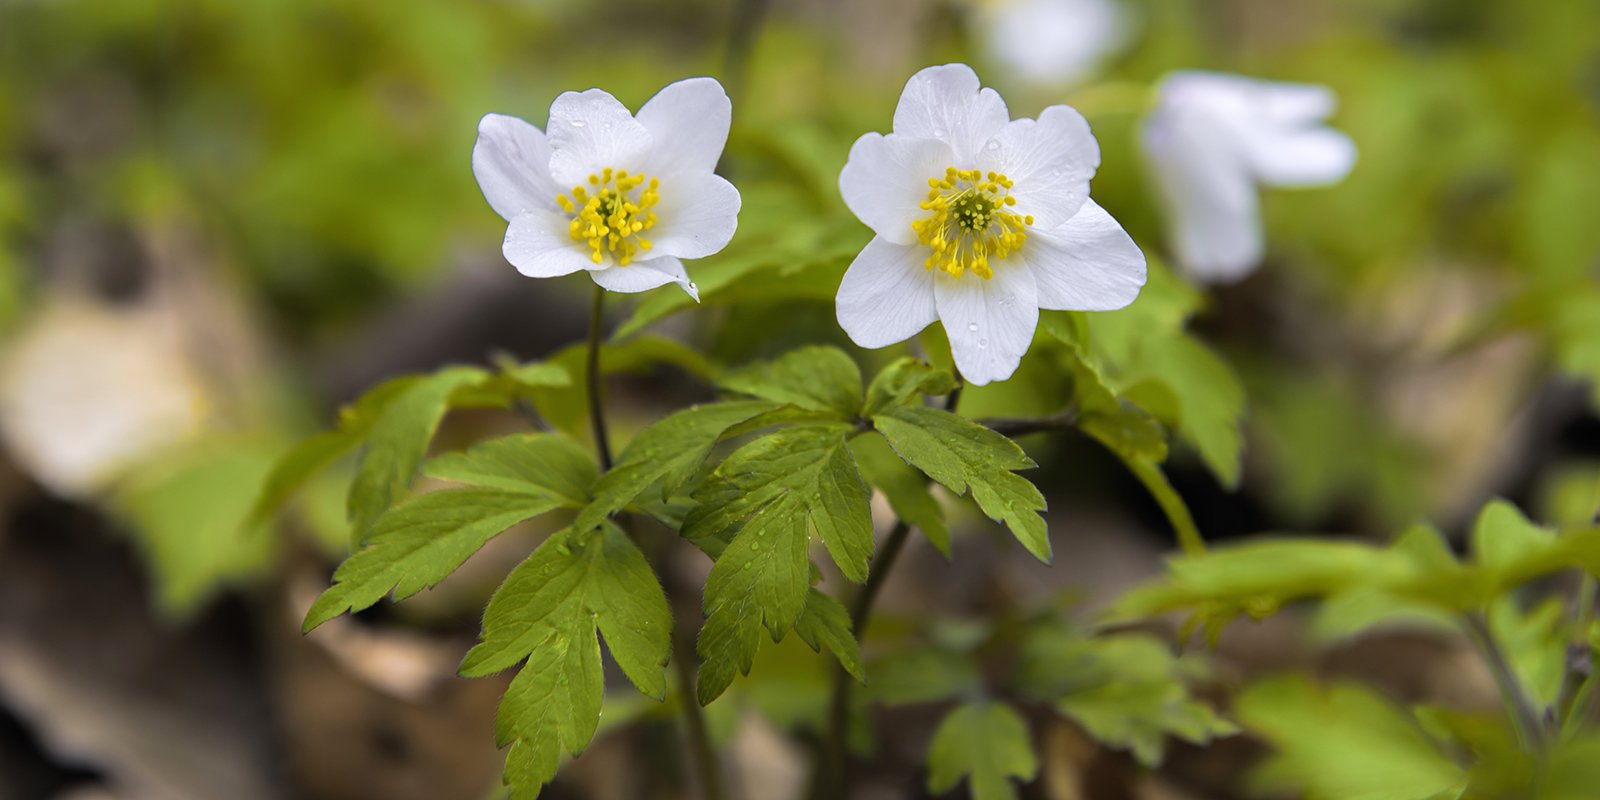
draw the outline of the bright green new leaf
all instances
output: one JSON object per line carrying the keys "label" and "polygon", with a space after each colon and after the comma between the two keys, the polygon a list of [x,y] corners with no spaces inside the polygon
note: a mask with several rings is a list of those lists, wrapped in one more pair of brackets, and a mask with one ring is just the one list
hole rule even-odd
{"label": "bright green new leaf", "polygon": [[727,390],[812,411],[829,412],[843,419],[852,419],[861,409],[861,375],[858,367],[848,354],[836,348],[823,346],[810,346],[793,350],[772,361],[754,365],[729,373],[722,378],[720,385]]}
{"label": "bright green new leaf", "polygon": [[1311,800],[1430,800],[1437,797],[1457,797],[1466,784],[1464,769],[1445,755],[1412,718],[1371,691],[1349,683],[1321,687],[1299,677],[1269,680],[1252,686],[1236,699],[1234,710],[1244,727],[1265,739],[1278,751],[1263,771],[1273,788],[1302,791]]}
{"label": "bright green new leaf", "polygon": [[1004,703],[984,702],[960,706],[942,721],[936,731],[929,752],[928,791],[937,794],[949,792],[966,776],[974,800],[1009,800],[1017,797],[1011,779],[1032,780],[1039,768],[1026,723],[1014,709]]}
{"label": "bright green new leaf", "polygon": [[943,508],[932,494],[927,478],[900,458],[881,435],[874,432],[856,437],[850,441],[858,466],[868,482],[883,493],[896,515],[904,522],[918,529],[946,559],[950,558],[950,533],[946,523]]}
{"label": "bright green new leaf", "polygon": [[469,367],[454,367],[407,382],[384,406],[368,430],[365,449],[360,459],[347,499],[347,508],[357,541],[362,539],[378,517],[402,495],[410,484],[448,407],[450,398],[458,389],[489,377],[485,370]]}
{"label": "bright green new leaf", "polygon": [[594,490],[595,501],[580,513],[575,523],[576,528],[588,528],[627,506],[653,487],[659,487],[658,497],[665,498],[682,485],[699,469],[714,445],[730,428],[745,421],[780,408],[777,404],[761,401],[735,401],[696,406],[679,411],[649,426],[633,439],[610,471],[603,475]]}
{"label": "bright green new leaf", "polygon": [[874,425],[900,456],[928,476],[958,494],[970,492],[989,519],[1004,523],[1027,549],[1041,561],[1050,561],[1051,547],[1045,524],[1039,513],[1046,509],[1045,499],[1031,482],[1012,471],[1036,466],[1016,444],[1002,435],[947,411],[914,405],[892,406],[873,418]]}
{"label": "bright green new leaf", "polygon": [[311,607],[302,626],[306,632],[347,611],[358,611],[371,606],[392,590],[397,602],[439,583],[488,541],[511,526],[564,505],[560,498],[544,492],[475,487],[431,492],[404,501],[381,516],[368,533],[366,545],[343,562],[334,574],[334,583]]}
{"label": "bright green new leaf", "polygon": [[843,573],[852,580],[865,581],[873,544],[868,488],[857,471],[845,435],[849,429],[842,425],[787,428],[750,442],[729,455],[694,496],[702,503],[687,517],[682,534],[717,558],[705,587],[704,603],[707,619],[697,646],[703,661],[699,679],[700,702],[709,703],[731,683],[735,672],[748,673],[764,626],[776,641],[805,611],[812,570],[807,555],[808,529],[814,529]]}
{"label": "bright green new leaf", "polygon": [[495,724],[500,745],[510,744],[504,775],[515,797],[532,797],[554,776],[562,753],[581,754],[595,733],[604,691],[598,634],[621,669],[642,693],[661,700],[665,693],[664,666],[669,658],[672,619],[665,595],[642,554],[619,528],[609,525],[581,533],[569,528],[553,535],[511,573],[492,598],[485,612],[481,641],[465,658],[460,671],[467,676],[485,676],[526,660],[502,700]]}

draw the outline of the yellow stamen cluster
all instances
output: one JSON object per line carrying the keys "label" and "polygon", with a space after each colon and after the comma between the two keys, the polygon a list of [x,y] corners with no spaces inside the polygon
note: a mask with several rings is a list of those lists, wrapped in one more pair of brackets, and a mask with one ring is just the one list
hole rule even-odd
{"label": "yellow stamen cluster", "polygon": [[576,241],[587,241],[593,263],[601,264],[608,252],[620,267],[630,264],[638,253],[650,250],[653,243],[639,234],[654,227],[658,218],[650,209],[659,202],[659,180],[607,167],[600,173],[588,177],[589,189],[581,185],[572,188],[570,195],[558,195],[556,199],[563,210],[573,215],[569,228],[571,237]]}
{"label": "yellow stamen cluster", "polygon": [[942,177],[930,178],[928,198],[919,205],[932,213],[926,218],[913,221],[912,226],[920,242],[933,250],[923,264],[928,269],[938,268],[957,278],[969,270],[985,279],[993,277],[990,259],[1003,259],[1019,249],[1026,239],[1025,227],[1033,224],[1032,216],[1023,216],[1009,209],[1018,201],[1009,193],[1015,183],[1002,174],[949,167]]}

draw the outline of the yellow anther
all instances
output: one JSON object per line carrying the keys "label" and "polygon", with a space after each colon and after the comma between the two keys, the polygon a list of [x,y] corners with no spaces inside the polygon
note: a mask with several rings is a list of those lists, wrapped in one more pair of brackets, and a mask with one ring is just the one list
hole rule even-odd
{"label": "yellow anther", "polygon": [[918,205],[930,214],[911,223],[920,243],[933,251],[923,262],[926,269],[939,269],[956,278],[969,271],[986,280],[993,277],[992,261],[1004,259],[1022,247],[1026,240],[1026,227],[1033,224],[1033,217],[1019,215],[1009,209],[1017,204],[1016,198],[1008,193],[1015,183],[1003,174],[975,169],[959,170],[953,166],[946,169],[942,178],[929,178],[929,198]]}
{"label": "yellow anther", "polygon": [[570,195],[557,195],[557,204],[567,213],[574,215],[569,224],[570,237],[587,245],[592,263],[603,264],[609,254],[619,267],[631,264],[639,253],[651,249],[652,243],[639,234],[654,227],[657,221],[656,216],[650,209],[659,202],[659,179],[649,178],[647,188],[636,192],[648,182],[646,176],[606,167],[598,174],[589,175],[588,182],[596,188],[592,194],[581,185],[573,187]]}

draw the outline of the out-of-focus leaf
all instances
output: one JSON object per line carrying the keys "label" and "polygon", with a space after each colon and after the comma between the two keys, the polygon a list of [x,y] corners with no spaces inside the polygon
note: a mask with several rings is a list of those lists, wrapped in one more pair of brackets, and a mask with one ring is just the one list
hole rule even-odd
{"label": "out-of-focus leaf", "polygon": [[1017,797],[1011,779],[1032,780],[1038,767],[1026,723],[1014,709],[1004,703],[984,702],[960,706],[944,718],[935,732],[928,758],[929,767],[928,790],[936,795],[951,791],[965,776],[968,780],[973,800],[1010,800]]}

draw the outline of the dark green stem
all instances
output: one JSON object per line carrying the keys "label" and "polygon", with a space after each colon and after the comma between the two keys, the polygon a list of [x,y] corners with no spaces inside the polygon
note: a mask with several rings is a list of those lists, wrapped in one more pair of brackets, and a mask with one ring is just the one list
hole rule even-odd
{"label": "dark green stem", "polygon": [[596,284],[595,289],[589,331],[586,375],[589,410],[593,434],[602,470],[609,471],[614,464],[608,438],[603,409],[602,384],[600,357],[602,345],[603,313],[606,290]]}
{"label": "dark green stem", "polygon": [[724,796],[716,753],[712,745],[704,712],[697,699],[695,672],[692,666],[695,656],[692,643],[688,638],[674,634],[675,652],[673,657],[679,688],[680,702],[684,709],[683,714],[691,754],[701,781],[702,797],[706,800],[721,800]]}

